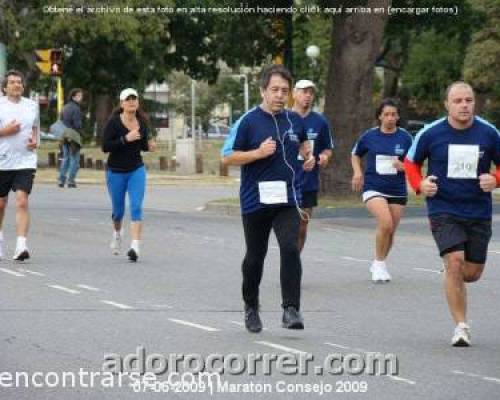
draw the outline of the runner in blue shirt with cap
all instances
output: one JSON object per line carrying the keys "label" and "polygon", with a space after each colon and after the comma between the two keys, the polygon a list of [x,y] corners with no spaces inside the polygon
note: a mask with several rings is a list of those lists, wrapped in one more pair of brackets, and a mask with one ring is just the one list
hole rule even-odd
{"label": "runner in blue shirt with cap", "polygon": [[[368,210],[377,219],[375,257],[370,269],[373,282],[387,282],[391,280],[385,261],[393,244],[395,233],[407,201],[407,192],[403,162],[404,158],[412,143],[412,138],[408,132],[397,126],[399,118],[398,104],[390,98],[382,101],[376,111],[376,116],[380,123],[378,127],[372,128],[363,133],[356,143],[352,152],[351,160],[353,171],[352,186],[354,191],[363,190],[363,199]],[[361,165],[361,157],[366,157],[366,164],[364,174]]]}
{"label": "runner in blue shirt with cap", "polygon": [[260,88],[262,103],[245,114],[232,128],[222,150],[223,163],[241,166],[241,178],[240,197],[243,225],[247,250],[242,265],[243,282],[242,291],[245,308],[245,325],[248,331],[255,333],[262,331],[262,324],[259,314],[259,290],[271,228],[275,232],[280,249],[281,261],[280,273],[283,311],[282,326],[289,329],[303,329],[304,325],[300,310],[300,297],[302,269],[298,244],[299,220],[301,194],[296,172],[300,166],[298,158],[299,151],[306,160],[303,167],[310,170],[314,167],[315,161],[310,152],[306,138],[302,120],[295,112],[284,110],[292,84],[291,73],[281,65],[271,65],[263,69],[260,79]]}
{"label": "runner in blue shirt with cap", "polygon": [[334,146],[329,122],[323,115],[311,110],[314,103],[316,85],[311,80],[300,80],[296,82],[293,93],[294,102],[293,111],[297,112],[302,118],[311,150],[316,160],[316,165],[312,171],[308,172],[299,169],[298,171],[301,178],[302,196],[302,208],[307,215],[300,220],[299,243],[299,247],[302,252],[307,236],[308,222],[312,216],[313,208],[318,205],[319,174],[320,168],[326,167],[332,155],[332,150]]}

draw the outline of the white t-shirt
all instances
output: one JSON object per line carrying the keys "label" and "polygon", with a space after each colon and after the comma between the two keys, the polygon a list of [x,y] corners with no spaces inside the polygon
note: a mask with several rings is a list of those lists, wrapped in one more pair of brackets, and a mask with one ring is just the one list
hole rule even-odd
{"label": "white t-shirt", "polygon": [[37,140],[39,140],[39,127],[40,123],[39,118],[39,108],[36,102],[26,98],[22,97],[18,104],[9,100],[6,95],[0,98],[0,128],[3,128],[14,120],[21,123],[21,129],[16,135],[0,136],[0,170],[36,169],[37,163],[37,156],[36,151],[32,151],[27,148],[28,141],[32,134],[33,128],[35,128],[37,133]]}

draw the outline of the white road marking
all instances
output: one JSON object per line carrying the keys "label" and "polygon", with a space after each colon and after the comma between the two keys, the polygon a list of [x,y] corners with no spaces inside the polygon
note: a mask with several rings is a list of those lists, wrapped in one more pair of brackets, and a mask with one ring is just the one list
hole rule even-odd
{"label": "white road marking", "polygon": [[349,347],[338,344],[327,342],[324,343],[324,344],[329,346],[336,347],[343,349],[349,349]]}
{"label": "white road marking", "polygon": [[205,206],[201,206],[199,207],[198,207],[194,210],[199,211],[203,211],[205,208]]}
{"label": "white road marking", "polygon": [[500,251],[494,250],[490,250],[488,251],[489,253],[500,254]]}
{"label": "white road marking", "polygon": [[46,276],[45,274],[38,272],[25,269],[21,269],[19,270],[25,273],[37,276]]}
{"label": "white road marking", "polygon": [[490,381],[495,383],[500,384],[500,379],[498,378],[484,376],[484,377],[481,378],[486,381]]}
{"label": "white road marking", "polygon": [[70,221],[74,222],[78,222],[81,220],[77,218],[66,218]]}
{"label": "white road marking", "polygon": [[95,287],[90,286],[83,284],[78,284],[76,286],[82,289],[88,290],[90,291],[97,292],[101,290]]}
{"label": "white road marking", "polygon": [[412,269],[418,271],[429,272],[439,274],[443,273],[439,270],[428,269],[424,268],[419,268],[417,267]]}
{"label": "white road marking", "polygon": [[389,375],[388,377],[392,380],[400,382],[403,382],[411,385],[415,385],[416,383],[417,382],[408,379],[396,376]]}
{"label": "white road marking", "polygon": [[371,262],[371,260],[361,259],[351,257],[347,256],[342,256],[339,258],[350,261],[365,262]]}
{"label": "white road marking", "polygon": [[9,274],[13,276],[20,277],[25,277],[25,275],[15,271],[8,269],[4,268],[0,268],[0,272],[1,271],[5,273]]}
{"label": "white road marking", "polygon": [[487,376],[482,376],[474,373],[470,373],[462,371],[457,370],[453,370],[452,373],[459,375],[463,375],[474,378],[478,378],[483,380],[500,384],[500,378],[491,377]]}
{"label": "white road marking", "polygon": [[218,329],[206,326],[191,322],[188,321],[171,318],[169,318],[170,321],[176,323],[187,326],[203,330],[210,332],[216,332],[221,330],[219,329]]}
{"label": "white road marking", "polygon": [[105,300],[101,300],[102,303],[110,305],[120,309],[127,309],[125,310],[133,309],[133,307],[120,303],[119,303],[112,301]]}
{"label": "white road marking", "polygon": [[80,294],[80,291],[78,291],[73,289],[67,288],[63,286],[57,285],[48,285],[48,287],[65,292],[71,294]]}
{"label": "white road marking", "polygon": [[307,352],[297,349],[288,347],[278,344],[270,342],[264,341],[255,341],[256,344],[260,344],[266,346],[280,350],[290,353],[301,354],[305,355],[308,353]]}

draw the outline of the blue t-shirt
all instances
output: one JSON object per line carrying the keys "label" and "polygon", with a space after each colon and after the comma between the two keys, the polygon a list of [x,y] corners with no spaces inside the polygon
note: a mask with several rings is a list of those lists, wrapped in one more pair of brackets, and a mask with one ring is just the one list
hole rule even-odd
{"label": "blue t-shirt", "polygon": [[[334,145],[331,133],[330,125],[327,119],[322,114],[312,111],[303,119],[303,120],[308,140],[313,143],[313,154],[318,162],[320,154],[325,150],[334,148]],[[317,162],[313,170],[308,172],[300,168],[298,171],[301,180],[302,192],[314,191],[318,191],[319,185],[319,165]]]}
{"label": "blue t-shirt", "polygon": [[404,170],[389,174],[381,167],[383,162],[387,163],[390,157],[398,157],[402,162],[412,144],[412,136],[405,130],[399,127],[394,133],[388,134],[381,132],[379,126],[368,130],[363,133],[356,143],[351,154],[361,157],[366,156],[363,191],[376,191],[388,196],[399,197],[407,197],[407,192],[405,176]]}
{"label": "blue t-shirt", "polygon": [[[273,115],[265,111],[260,107],[255,107],[240,118],[231,129],[230,134],[223,145],[222,156],[228,156],[235,151],[251,151],[259,148],[260,144],[270,137],[275,140],[277,145],[275,153],[270,156],[242,166],[241,171],[240,200],[242,214],[248,214],[263,208],[272,207],[295,206],[301,202],[301,194],[300,183],[297,178],[296,170],[301,167],[298,158],[300,143],[307,139],[301,117],[293,111],[286,110]],[[285,181],[287,189],[287,202],[276,204],[264,204],[260,202],[259,183],[269,181]]]}
{"label": "blue t-shirt", "polygon": [[[433,175],[438,178],[437,182],[438,190],[435,196],[426,198],[429,215],[450,214],[463,218],[470,219],[490,220],[492,215],[492,204],[491,193],[486,193],[480,188],[478,176],[484,173],[489,173],[492,161],[495,165],[500,164],[500,134],[494,126],[479,117],[475,117],[472,126],[463,130],[457,130],[449,124],[447,118],[440,119],[431,124],[424,127],[418,134],[407,156],[409,160],[417,164],[422,164],[427,158],[427,175]],[[465,152],[470,155],[465,157]],[[472,150],[472,160],[470,154]]]}

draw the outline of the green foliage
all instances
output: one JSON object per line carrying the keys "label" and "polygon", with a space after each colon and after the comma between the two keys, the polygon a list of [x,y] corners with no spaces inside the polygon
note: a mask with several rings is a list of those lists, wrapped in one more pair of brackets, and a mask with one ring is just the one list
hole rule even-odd
{"label": "green foliage", "polygon": [[464,73],[465,79],[471,83],[477,90],[483,101],[481,102],[484,107],[479,110],[482,114],[500,126],[500,81],[498,78],[498,71],[500,67],[500,33],[498,29],[500,25],[500,0],[475,0],[474,5],[485,14],[485,20],[482,29],[474,34],[471,43],[467,50],[467,55],[465,60]]}

